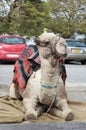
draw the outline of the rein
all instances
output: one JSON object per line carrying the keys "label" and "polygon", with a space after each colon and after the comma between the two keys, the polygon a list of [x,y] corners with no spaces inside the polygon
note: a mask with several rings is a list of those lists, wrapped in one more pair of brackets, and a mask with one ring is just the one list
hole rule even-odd
{"label": "rein", "polygon": [[[59,83],[59,80],[62,73],[62,67],[61,69],[63,62],[63,60],[61,56],[58,60],[59,60],[59,68],[60,68],[58,77],[56,83],[56,85],[54,86],[40,85],[43,87],[49,89],[56,88],[56,93],[54,94],[52,94],[52,99],[51,103],[49,107],[45,113],[44,116],[49,112],[54,102],[57,95],[57,91]],[[58,96],[59,98],[59,94],[58,92]],[[48,95],[46,94],[46,96],[50,96]],[[44,92],[44,94],[45,94],[45,93]]]}
{"label": "rein", "polygon": [[[54,102],[57,95],[57,91],[56,92],[55,96],[53,93],[52,98],[52,99],[51,103],[49,107],[45,113],[44,116],[46,116],[46,115],[50,110]],[[59,81],[61,73],[60,71],[61,71],[60,69],[59,73],[55,87],[56,87],[56,90],[58,89]],[[59,95],[58,94],[58,96],[59,96]]]}

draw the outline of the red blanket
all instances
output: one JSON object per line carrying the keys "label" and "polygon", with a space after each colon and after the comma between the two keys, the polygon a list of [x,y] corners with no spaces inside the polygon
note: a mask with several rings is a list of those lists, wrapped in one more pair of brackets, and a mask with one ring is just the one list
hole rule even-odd
{"label": "red blanket", "polygon": [[36,45],[29,45],[31,46],[26,46],[22,53],[21,54],[19,58],[16,62],[14,66],[14,72],[13,81],[14,83],[18,83],[20,88],[24,89],[26,86],[27,82],[33,71],[33,70],[36,71],[40,66],[40,61],[38,49]]}

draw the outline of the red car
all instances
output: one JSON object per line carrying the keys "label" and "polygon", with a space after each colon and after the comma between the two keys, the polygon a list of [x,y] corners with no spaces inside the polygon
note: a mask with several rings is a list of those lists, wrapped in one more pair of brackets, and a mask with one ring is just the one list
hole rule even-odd
{"label": "red car", "polygon": [[26,40],[23,36],[9,35],[3,35],[5,36],[0,36],[0,61],[16,61],[19,57],[20,54],[26,45]]}

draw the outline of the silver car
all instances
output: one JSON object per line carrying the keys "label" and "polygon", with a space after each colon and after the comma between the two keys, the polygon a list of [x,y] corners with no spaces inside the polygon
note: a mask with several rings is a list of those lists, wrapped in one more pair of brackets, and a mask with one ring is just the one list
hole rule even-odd
{"label": "silver car", "polygon": [[68,49],[68,54],[66,60],[67,61],[77,61],[82,63],[80,64],[86,64],[86,44],[83,42],[75,40],[71,39],[73,40],[70,39],[68,39],[66,40]]}

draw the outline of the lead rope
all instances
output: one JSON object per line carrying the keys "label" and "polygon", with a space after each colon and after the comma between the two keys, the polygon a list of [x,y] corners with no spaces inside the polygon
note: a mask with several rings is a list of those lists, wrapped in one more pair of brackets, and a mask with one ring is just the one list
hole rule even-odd
{"label": "lead rope", "polygon": [[[45,117],[46,115],[50,110],[55,100],[57,93],[57,92],[56,90],[56,95],[54,97],[53,95],[52,101],[49,107],[45,113],[44,114]],[[58,90],[58,86],[60,77],[61,72],[60,74],[61,71],[60,69],[59,73],[56,84]]]}

